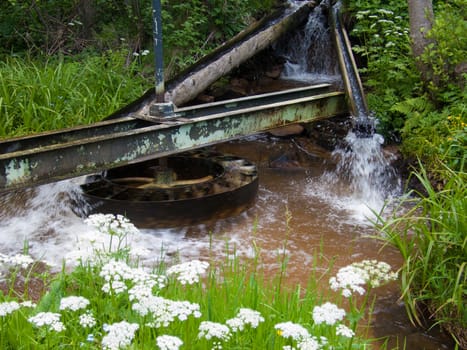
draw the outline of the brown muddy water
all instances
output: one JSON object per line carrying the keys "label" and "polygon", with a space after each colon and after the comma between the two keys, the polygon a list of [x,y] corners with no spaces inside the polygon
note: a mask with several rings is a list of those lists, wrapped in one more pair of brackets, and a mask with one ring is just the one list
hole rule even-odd
{"label": "brown muddy water", "polygon": [[[178,256],[182,259],[202,258],[214,253],[224,256],[227,249],[241,257],[252,258],[259,250],[263,263],[273,272],[278,271],[280,258],[285,248],[288,256],[287,283],[306,283],[315,254],[322,254],[323,272],[332,260],[334,270],[354,262],[366,259],[384,260],[396,269],[402,264],[400,254],[373,237],[378,234],[373,228],[368,218],[373,216],[368,204],[379,210],[388,196],[383,194],[365,194],[366,188],[356,188],[346,179],[335,178],[336,171],[349,172],[349,169],[341,169],[335,157],[329,152],[300,137],[279,139],[263,135],[217,145],[216,150],[245,158],[257,164],[259,176],[259,192],[255,204],[248,210],[237,216],[186,227],[173,228],[141,229],[139,234],[131,239],[132,251],[145,263],[151,263],[165,256]],[[21,252],[26,241],[29,246],[29,252],[33,257],[44,260],[59,267],[63,258],[71,264],[78,258],[91,253],[93,244],[106,244],[105,239],[85,225],[77,208],[83,213],[87,207],[80,196],[79,184],[84,180],[80,178],[7,194],[0,197],[0,253],[8,254]],[[451,339],[436,329],[426,332],[412,326],[406,316],[403,303],[399,299],[400,292],[397,281],[375,291],[377,297],[369,333],[373,337],[390,337],[388,349],[454,349]]]}

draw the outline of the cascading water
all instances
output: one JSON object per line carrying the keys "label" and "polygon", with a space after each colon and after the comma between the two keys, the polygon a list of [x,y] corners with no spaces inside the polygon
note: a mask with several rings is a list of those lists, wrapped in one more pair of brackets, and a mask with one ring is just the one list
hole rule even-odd
{"label": "cascading water", "polygon": [[299,32],[289,40],[286,57],[287,61],[285,65],[284,76],[289,79],[312,82],[326,80],[325,76],[335,79],[336,70],[340,69],[341,74],[339,78],[343,83],[350,101],[351,109],[353,113],[354,127],[347,135],[344,144],[333,152],[333,156],[336,160],[336,169],[332,172],[326,172],[318,181],[320,185],[312,186],[315,193],[317,188],[328,188],[332,195],[320,193],[331,198],[335,205],[351,210],[356,218],[365,221],[383,208],[387,200],[398,195],[400,191],[400,180],[390,162],[383,152],[381,147],[384,142],[384,138],[375,132],[376,119],[369,114],[358,73],[347,37],[340,18],[340,1],[331,7],[329,2],[323,1],[320,6],[316,7],[311,13],[303,32]]}
{"label": "cascading water", "polygon": [[[276,48],[277,54],[285,58],[284,70],[282,76],[284,79],[288,79],[315,83],[322,82],[335,82],[338,78],[338,69],[337,62],[335,58],[335,52],[327,19],[327,15],[324,7],[318,5],[310,14],[307,23],[303,29],[296,32],[284,42],[279,43]],[[291,1],[290,6],[297,6],[301,1]]]}

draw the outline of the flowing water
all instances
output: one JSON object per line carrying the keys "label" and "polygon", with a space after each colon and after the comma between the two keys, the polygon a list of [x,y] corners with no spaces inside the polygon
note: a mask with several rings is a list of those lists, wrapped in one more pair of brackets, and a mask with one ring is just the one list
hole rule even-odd
{"label": "flowing water", "polygon": [[[141,261],[146,264],[154,263],[162,258],[171,259],[175,256],[181,259],[205,259],[214,255],[221,257],[235,251],[238,256],[247,258],[252,257],[259,251],[263,262],[273,274],[280,267],[279,258],[285,250],[289,257],[287,283],[305,283],[314,258],[318,252],[323,255],[323,265],[317,267],[325,270],[333,260],[335,269],[363,259],[385,260],[396,269],[402,264],[398,252],[388,247],[383,247],[379,241],[371,237],[376,234],[367,218],[371,214],[368,205],[375,202],[380,210],[382,191],[374,198],[374,193],[364,193],[365,189],[361,189],[356,193],[352,183],[346,176],[335,176],[345,155],[334,154],[313,145],[305,138],[277,139],[261,135],[240,140],[218,145],[217,150],[250,159],[258,165],[260,185],[257,201],[250,209],[238,216],[186,227],[163,229],[145,229],[131,238],[132,253],[140,257]],[[31,256],[61,267],[63,258],[70,264],[91,253],[94,246],[108,246],[107,237],[102,236],[84,223],[82,214],[86,211],[86,204],[81,200],[79,184],[84,179],[75,179],[6,194],[0,196],[0,253],[9,254],[21,252],[27,242]],[[410,325],[399,297],[399,286],[395,282],[376,291],[378,298],[375,307],[370,335],[378,337],[391,336],[393,347],[407,337],[407,349],[450,349],[449,342],[438,334],[421,332]],[[359,177],[380,175],[381,169],[364,172]],[[292,217],[287,226],[287,212]]]}
{"label": "flowing water", "polygon": [[[400,255],[396,250],[384,245],[374,237],[377,233],[370,222],[386,204],[400,195],[400,179],[390,164],[392,157],[381,150],[382,138],[378,133],[362,139],[351,132],[346,137],[343,147],[331,152],[318,147],[305,138],[281,139],[260,135],[218,145],[216,150],[246,158],[258,164],[260,186],[257,201],[251,208],[238,216],[185,227],[161,229],[143,229],[129,240],[133,253],[146,265],[164,258],[178,257],[182,260],[234,253],[241,257],[252,257],[259,252],[263,262],[273,273],[280,268],[279,258],[285,251],[288,256],[287,283],[305,283],[317,253],[323,255],[323,265],[317,267],[325,270],[333,260],[334,269],[365,259],[385,260],[396,269],[402,264]],[[86,225],[83,219],[88,209],[80,194],[79,184],[85,179],[79,178],[0,195],[0,254],[21,253],[26,243],[32,256],[60,267],[63,260],[71,264],[91,253],[96,245],[108,245],[107,238]],[[311,14],[305,29],[289,40],[289,45],[276,48],[287,58],[284,78],[317,82],[329,81],[338,83],[337,66],[329,53],[333,50],[327,27],[323,25],[324,15],[319,7]],[[405,314],[398,285],[394,282],[376,291],[377,296],[370,335],[376,337],[390,336],[389,348],[422,349],[452,349],[452,342],[436,331],[424,332],[411,326]],[[308,57],[311,49],[323,54],[316,59]]]}

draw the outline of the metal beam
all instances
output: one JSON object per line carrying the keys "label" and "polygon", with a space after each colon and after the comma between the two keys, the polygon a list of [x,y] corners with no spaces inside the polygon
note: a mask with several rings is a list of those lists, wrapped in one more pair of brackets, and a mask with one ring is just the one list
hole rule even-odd
{"label": "metal beam", "polygon": [[151,158],[157,158],[253,134],[277,127],[300,122],[308,122],[349,112],[343,92],[330,92],[323,94],[298,98],[256,106],[250,106],[240,109],[191,118],[171,119],[161,124],[147,124],[143,127],[104,134],[99,134],[81,139],[77,138],[61,143],[53,143],[6,153],[0,155],[0,191],[10,190],[93,173],[107,169]]}

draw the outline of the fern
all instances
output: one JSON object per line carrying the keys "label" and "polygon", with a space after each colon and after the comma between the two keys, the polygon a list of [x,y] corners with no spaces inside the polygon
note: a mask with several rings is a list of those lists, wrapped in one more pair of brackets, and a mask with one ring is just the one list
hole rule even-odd
{"label": "fern", "polygon": [[415,97],[407,99],[401,102],[395,104],[390,110],[394,112],[398,112],[403,114],[408,117],[412,115],[417,113],[425,115],[435,110],[434,106],[429,99],[425,96],[418,96],[420,97]]}

